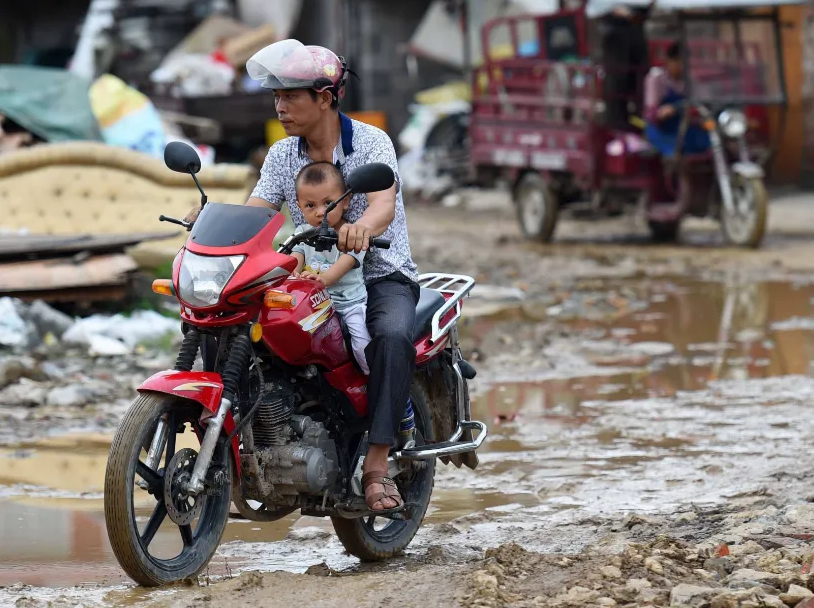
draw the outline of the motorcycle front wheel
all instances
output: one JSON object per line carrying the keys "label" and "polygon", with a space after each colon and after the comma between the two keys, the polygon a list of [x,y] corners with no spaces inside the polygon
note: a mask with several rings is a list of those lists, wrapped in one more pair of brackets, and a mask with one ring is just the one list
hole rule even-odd
{"label": "motorcycle front wheel", "polygon": [[[223,467],[222,488],[217,496],[187,497],[181,488],[191,473],[197,453],[193,448],[175,449],[179,443],[198,445],[194,433],[184,433],[198,424],[202,406],[181,402],[165,395],[143,394],[135,400],[121,421],[111,446],[105,475],[104,498],[105,521],[111,546],[120,566],[138,584],[151,587],[193,578],[206,567],[218,547],[228,519],[230,503],[232,472],[229,462]],[[152,467],[148,466],[148,451],[158,428],[165,428],[157,461]],[[218,449],[211,466],[217,465]]]}

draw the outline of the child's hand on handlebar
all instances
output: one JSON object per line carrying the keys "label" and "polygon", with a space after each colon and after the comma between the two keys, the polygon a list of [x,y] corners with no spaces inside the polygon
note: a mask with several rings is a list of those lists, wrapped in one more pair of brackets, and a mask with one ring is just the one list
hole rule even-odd
{"label": "child's hand on handlebar", "polygon": [[324,277],[320,274],[308,271],[300,273],[299,278],[304,279],[316,280],[325,285]]}

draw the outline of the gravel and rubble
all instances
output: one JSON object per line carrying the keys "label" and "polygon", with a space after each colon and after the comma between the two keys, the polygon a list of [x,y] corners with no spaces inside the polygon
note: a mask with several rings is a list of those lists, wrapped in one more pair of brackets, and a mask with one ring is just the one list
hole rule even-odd
{"label": "gravel and rubble", "polygon": [[[426,606],[430,596],[434,606],[497,608],[582,608],[586,607],[653,608],[812,608],[814,604],[814,549],[810,523],[814,518],[814,503],[787,502],[787,496],[764,488],[721,505],[703,508],[691,505],[676,513],[657,515],[630,514],[621,518],[592,519],[581,526],[595,525],[598,539],[577,553],[533,551],[512,541],[486,550],[477,557],[439,544],[390,567],[362,566],[338,571],[324,564],[309,568],[304,574],[253,571],[215,581],[205,576],[189,585],[141,598],[146,608],[188,608],[228,601],[236,605],[284,606],[306,601],[317,607],[383,606],[385,597],[407,608]],[[132,591],[111,590],[99,605],[133,600]],[[33,599],[20,587],[15,597]],[[38,608],[53,604],[34,603],[24,605]],[[320,585],[311,584],[313,576],[320,577]]]}
{"label": "gravel and rubble", "polygon": [[[7,339],[0,347],[0,444],[23,442],[50,434],[80,429],[112,432],[133,396],[135,390],[150,374],[172,367],[174,350],[180,342],[180,323],[150,311],[138,311],[132,315],[97,316],[76,320],[39,301],[29,304],[9,298],[1,298],[0,308],[8,313],[0,332]],[[97,339],[113,344],[113,350],[99,352]]]}
{"label": "gravel and rubble", "polygon": [[[814,505],[809,503],[782,506],[783,500],[768,493],[719,508],[693,510],[667,517],[637,518],[641,523],[622,527],[623,548],[619,553],[609,554],[602,549],[613,541],[608,537],[576,554],[548,555],[529,551],[514,543],[489,550],[468,579],[469,590],[463,598],[465,605],[523,608],[532,607],[573,608],[586,606],[722,608],[803,607],[814,605],[814,549],[810,523],[814,513]],[[688,523],[686,513],[694,514]]]}

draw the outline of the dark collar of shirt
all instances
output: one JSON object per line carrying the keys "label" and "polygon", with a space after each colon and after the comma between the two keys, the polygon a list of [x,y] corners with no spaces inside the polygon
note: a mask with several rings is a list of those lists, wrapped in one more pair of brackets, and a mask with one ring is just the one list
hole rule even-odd
{"label": "dark collar of shirt", "polygon": [[[352,120],[341,112],[339,114],[341,135],[342,153],[343,158],[337,164],[343,164],[344,159],[354,152],[353,143],[353,129]],[[300,137],[298,144],[298,152],[300,157],[304,157],[307,153],[307,142],[304,137]]]}

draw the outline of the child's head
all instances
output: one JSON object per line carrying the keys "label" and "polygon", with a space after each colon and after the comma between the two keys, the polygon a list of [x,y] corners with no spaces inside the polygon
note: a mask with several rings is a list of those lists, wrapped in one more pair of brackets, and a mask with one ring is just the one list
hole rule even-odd
{"label": "child's head", "polygon": [[[325,210],[330,203],[342,196],[346,189],[342,174],[338,167],[328,162],[313,162],[303,168],[297,176],[296,183],[297,204],[302,212],[306,222],[312,226],[320,226]],[[329,214],[327,223],[331,226],[336,226],[340,221],[347,202],[346,198]]]}

